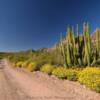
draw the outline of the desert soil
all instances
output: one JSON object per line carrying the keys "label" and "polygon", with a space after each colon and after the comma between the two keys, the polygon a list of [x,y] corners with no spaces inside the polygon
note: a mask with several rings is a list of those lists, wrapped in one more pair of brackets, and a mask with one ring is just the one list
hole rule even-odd
{"label": "desert soil", "polygon": [[0,100],[100,100],[100,94],[90,90],[86,88],[84,87],[86,86],[81,85],[77,82],[73,82],[66,80],[61,80],[57,78],[54,76],[48,76],[48,75],[41,72],[29,72],[23,69],[19,68],[15,68],[11,67],[11,65],[6,61],[8,60],[1,60],[0,63]]}

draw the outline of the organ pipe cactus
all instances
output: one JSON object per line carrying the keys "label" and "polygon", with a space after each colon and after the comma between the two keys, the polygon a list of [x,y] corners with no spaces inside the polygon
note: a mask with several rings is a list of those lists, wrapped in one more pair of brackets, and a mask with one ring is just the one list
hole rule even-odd
{"label": "organ pipe cactus", "polygon": [[99,56],[99,44],[100,46],[99,41],[99,29],[97,29],[96,32],[96,48],[97,56]]}
{"label": "organ pipe cactus", "polygon": [[65,48],[63,41],[62,35],[61,33],[60,42],[59,48],[64,61],[64,65],[66,68],[67,64],[67,62],[66,58],[67,60]]}
{"label": "organ pipe cactus", "polygon": [[89,55],[91,51],[91,45],[90,32],[89,25],[88,22],[86,28],[87,26],[87,35],[88,39],[87,37],[88,41],[88,43]]}
{"label": "organ pipe cactus", "polygon": [[72,32],[73,44],[73,63],[75,66],[77,62],[76,59],[76,55],[77,51],[76,48],[77,50],[75,43],[75,38],[74,27],[72,25],[72,31],[70,32]]}
{"label": "organ pipe cactus", "polygon": [[87,24],[83,27],[85,27],[85,54],[86,58],[85,58],[87,61],[87,65],[90,66],[90,54],[91,56],[90,51],[90,34],[88,24]]}
{"label": "organ pipe cactus", "polygon": [[84,23],[83,28],[83,33],[81,36],[79,33],[79,29],[77,24],[77,28],[76,31],[77,35],[75,37],[74,28],[73,26],[72,29],[68,26],[66,39],[66,43],[61,42],[63,41],[62,39],[60,43],[62,44],[60,46],[62,54],[63,54],[64,62],[66,62],[65,65],[66,63],[66,67],[74,66],[78,65],[76,66],[90,66],[94,64],[97,60],[100,57],[96,56],[96,54],[99,55],[99,30],[96,31],[96,52],[95,54],[93,50],[92,52],[91,46],[91,42],[90,31],[89,24],[88,23]]}
{"label": "organ pipe cactus", "polygon": [[72,36],[71,31],[69,26],[68,28],[68,33],[67,31],[68,37],[67,39],[66,37],[67,41],[66,51],[67,55],[66,53],[67,57],[66,55],[67,59],[66,57],[67,61],[68,66],[71,66],[72,61],[71,63],[72,58],[71,60],[71,55],[72,43]]}

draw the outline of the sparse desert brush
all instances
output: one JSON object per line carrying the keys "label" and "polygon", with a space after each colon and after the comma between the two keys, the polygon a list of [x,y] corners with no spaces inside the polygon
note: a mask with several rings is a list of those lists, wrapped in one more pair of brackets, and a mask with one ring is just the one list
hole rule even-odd
{"label": "sparse desert brush", "polygon": [[37,62],[30,62],[27,67],[28,70],[32,72],[33,71],[35,71],[39,69],[38,64],[37,66]]}
{"label": "sparse desert brush", "polygon": [[16,67],[22,67],[23,62],[22,61],[18,61],[16,64]]}
{"label": "sparse desert brush", "polygon": [[50,64],[46,64],[42,66],[40,70],[43,72],[48,73],[46,74],[51,74],[52,72],[55,68],[56,67]]}
{"label": "sparse desert brush", "polygon": [[100,68],[92,67],[94,68],[91,67],[87,67],[89,68],[85,68],[82,72],[79,73],[78,78],[79,76],[78,81],[82,84],[83,84],[92,89],[98,92],[100,92]]}
{"label": "sparse desert brush", "polygon": [[61,79],[67,78],[66,73],[67,73],[67,69],[63,67],[59,67],[55,69],[54,69],[52,73],[54,75],[58,77],[59,78],[63,78]]}

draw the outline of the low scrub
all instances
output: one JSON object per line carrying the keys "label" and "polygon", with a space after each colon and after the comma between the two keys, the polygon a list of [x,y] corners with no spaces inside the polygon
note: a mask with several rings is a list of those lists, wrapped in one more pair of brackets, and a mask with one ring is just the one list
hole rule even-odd
{"label": "low scrub", "polygon": [[18,61],[15,65],[16,67],[20,67],[21,69],[23,62],[22,61]]}
{"label": "low scrub", "polygon": [[100,92],[100,68],[91,67],[93,68],[89,67],[87,68],[86,68],[81,72],[79,73],[78,78],[79,76],[78,81],[82,84],[83,84],[92,89],[98,92]]}
{"label": "low scrub", "polygon": [[24,61],[22,65],[23,68],[27,68],[30,62],[31,61]]}
{"label": "low scrub", "polygon": [[40,70],[43,72],[48,73],[46,74],[51,74],[55,67],[53,65],[49,64],[46,64],[42,66]]}
{"label": "low scrub", "polygon": [[77,70],[73,69],[68,69],[63,67],[59,67],[55,69],[54,69],[52,73],[54,75],[58,77],[58,78],[67,79],[72,81],[76,81],[78,78],[77,73],[79,72]]}
{"label": "low scrub", "polygon": [[27,67],[28,70],[32,72],[33,71],[35,71],[39,69],[39,67],[38,67],[36,62],[30,62]]}
{"label": "low scrub", "polygon": [[66,74],[67,72],[66,68],[62,67],[57,67],[59,68],[54,69],[52,73],[54,75],[58,77],[58,78],[62,78],[63,79],[67,78]]}
{"label": "low scrub", "polygon": [[66,75],[68,80],[73,81],[77,81],[78,78],[77,73],[78,75],[78,71],[70,69],[66,71]]}

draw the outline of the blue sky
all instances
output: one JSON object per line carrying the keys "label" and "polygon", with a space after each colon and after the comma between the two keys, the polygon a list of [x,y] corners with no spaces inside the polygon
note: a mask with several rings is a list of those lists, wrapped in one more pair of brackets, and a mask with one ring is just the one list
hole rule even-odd
{"label": "blue sky", "polygon": [[22,50],[31,49],[29,48],[37,49],[43,47],[50,47],[58,41],[61,33],[66,34],[67,25],[74,25],[79,24],[80,26],[80,30],[82,29],[82,25],[84,21],[88,21],[91,27],[91,32],[93,32],[94,31],[96,27],[100,27],[100,0],[0,0],[0,51],[11,51]]}

